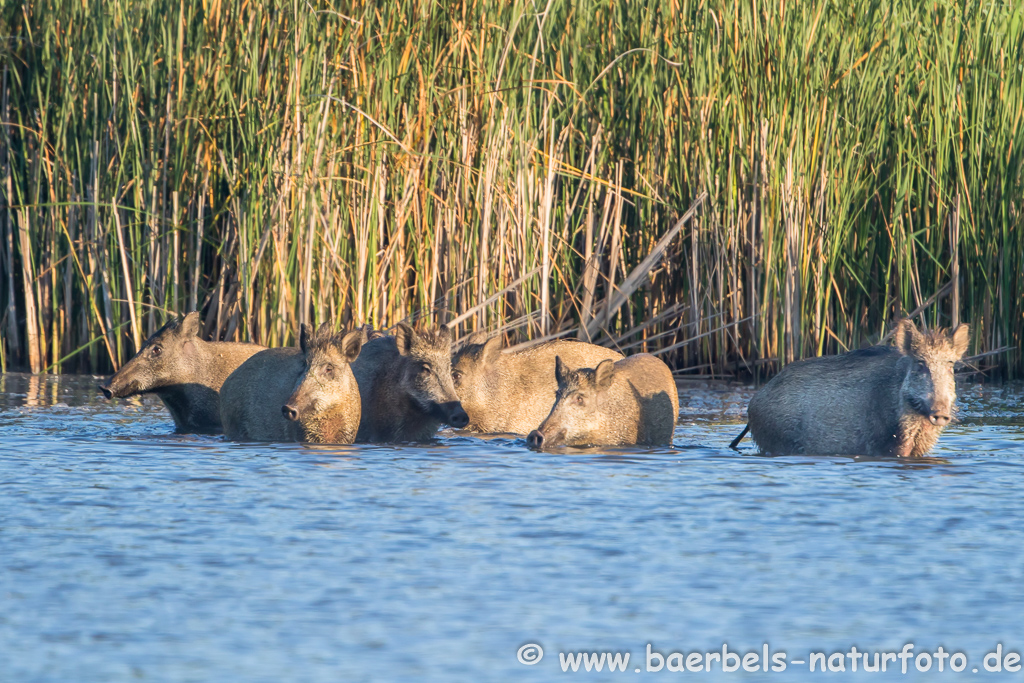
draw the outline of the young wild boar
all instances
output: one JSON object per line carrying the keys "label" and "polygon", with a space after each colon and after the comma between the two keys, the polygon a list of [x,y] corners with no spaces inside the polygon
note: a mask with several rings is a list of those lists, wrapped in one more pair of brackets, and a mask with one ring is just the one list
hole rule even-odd
{"label": "young wild boar", "polygon": [[557,399],[549,415],[538,428],[529,434],[527,441],[529,448],[539,449],[563,445],[574,446],[597,445],[662,445],[671,443],[678,412],[678,396],[674,380],[668,367],[660,360],[649,354],[638,354],[618,361],[604,360],[593,369],[571,370],[556,357]]}
{"label": "young wild boar", "polygon": [[154,393],[160,398],[172,415],[177,431],[181,433],[216,433],[222,430],[218,392],[226,378],[244,361],[265,347],[253,344],[203,341],[198,337],[200,322],[199,313],[191,312],[182,319],[171,320],[148,339],[136,355],[105,383],[100,385],[100,389],[107,398],[120,398],[146,393]]}
{"label": "young wild boar", "polygon": [[225,435],[232,440],[269,441],[305,441],[321,443],[352,443],[358,423],[360,407],[350,364],[359,354],[366,331],[356,330],[345,335],[331,333],[329,323],[324,323],[314,334],[308,325],[301,325],[299,347],[267,349],[251,357],[226,379],[221,390],[221,406]]}
{"label": "young wild boar", "polygon": [[[953,415],[956,397],[954,367],[968,348],[968,325],[961,325],[953,332],[920,333],[910,320],[904,319],[897,326],[893,346],[878,346],[834,356],[814,358],[790,364],[756,394],[748,406],[748,428],[761,451],[768,454],[864,455],[873,456],[922,456],[932,448]],[[732,444],[737,445],[747,429]]]}
{"label": "young wild boar", "polygon": [[357,438],[358,442],[393,442],[428,441],[443,422],[457,428],[465,427],[469,420],[452,385],[451,368],[451,332],[445,325],[433,330],[417,331],[405,323],[398,323],[395,335],[369,339],[352,366],[361,397],[362,414]]}
{"label": "young wild boar", "polygon": [[550,412],[555,400],[557,385],[554,369],[556,356],[569,369],[593,367],[604,359],[619,360],[624,356],[610,349],[578,341],[556,340],[509,353],[502,353],[503,344],[500,335],[487,341],[486,333],[478,332],[470,336],[466,344],[452,359],[452,375],[456,391],[469,417],[469,429],[480,432],[527,434],[538,426]]}
{"label": "young wild boar", "polygon": [[320,443],[353,443],[358,431],[361,415],[361,403],[358,387],[350,366],[359,355],[366,334],[366,330],[355,330],[343,335],[332,333],[325,323],[314,335],[307,335],[307,328],[303,325],[300,343],[306,369],[300,377],[297,386],[281,410],[286,419],[297,425],[299,440]]}

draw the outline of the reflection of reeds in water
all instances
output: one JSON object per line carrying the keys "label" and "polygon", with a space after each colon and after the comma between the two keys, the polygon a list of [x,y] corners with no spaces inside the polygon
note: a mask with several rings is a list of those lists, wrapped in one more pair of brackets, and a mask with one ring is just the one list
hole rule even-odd
{"label": "reflection of reeds in water", "polygon": [[[513,337],[525,340],[579,327],[581,335],[653,352],[691,372],[729,374],[759,362],[854,348],[877,336],[899,311],[919,308],[930,325],[970,320],[979,352],[1014,345],[1004,363],[1020,368],[1024,250],[1022,218],[1022,11],[1009,3],[984,5],[692,3],[500,3],[354,3],[342,7],[305,3],[53,2],[16,5],[0,13],[0,307],[0,362],[58,370],[105,369],[123,362],[169,313],[201,308],[212,337],[289,344],[301,320],[389,324],[412,313],[442,321],[490,300],[462,322],[462,331],[519,321]],[[702,191],[709,198],[649,266],[628,277]]]}
{"label": "reflection of reeds in water", "polygon": [[0,410],[6,407],[18,406],[33,407],[47,407],[55,405],[60,402],[59,383],[56,377],[36,374],[22,375],[0,374]]}
{"label": "reflection of reeds in water", "polygon": [[38,407],[47,405],[46,398],[43,390],[45,386],[39,375],[34,374],[28,376],[25,398],[25,405],[31,407]]}

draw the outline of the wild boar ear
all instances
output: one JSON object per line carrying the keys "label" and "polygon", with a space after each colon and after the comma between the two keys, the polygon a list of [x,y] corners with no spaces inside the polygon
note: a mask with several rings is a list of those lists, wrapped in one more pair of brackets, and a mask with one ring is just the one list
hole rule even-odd
{"label": "wild boar ear", "polygon": [[499,334],[486,342],[482,351],[482,360],[487,366],[492,364],[499,358],[503,345],[503,335]]}
{"label": "wild boar ear", "polygon": [[399,353],[404,356],[411,354],[416,334],[413,328],[405,322],[399,322],[396,327],[395,334],[395,338]]}
{"label": "wild boar ear", "polygon": [[567,373],[568,369],[559,356],[556,355],[555,362],[555,370],[556,380],[559,388],[564,387],[567,383]]}
{"label": "wild boar ear", "polygon": [[921,336],[913,322],[908,318],[903,318],[897,325],[894,336],[894,344],[897,349],[906,356],[910,354],[915,340]]}
{"label": "wild boar ear", "polygon": [[604,390],[611,386],[615,375],[614,361],[607,359],[598,364],[595,370],[595,382],[599,390]]}
{"label": "wild boar ear", "polygon": [[465,346],[476,345],[484,345],[488,340],[488,333],[485,331],[479,330],[468,335],[465,341]]}
{"label": "wild boar ear", "polygon": [[198,312],[194,311],[186,315],[178,327],[177,332],[180,337],[188,338],[198,336],[200,328],[200,317]]}
{"label": "wild boar ear", "polygon": [[349,332],[343,337],[341,344],[341,351],[343,356],[348,363],[354,362],[360,353],[364,340],[364,334],[362,330],[357,329]]}
{"label": "wild boar ear", "polygon": [[953,347],[958,359],[962,357],[966,353],[969,342],[969,324],[960,324],[952,334],[952,339]]}
{"label": "wild boar ear", "polygon": [[450,344],[453,338],[453,334],[451,329],[447,324],[443,324],[439,326],[439,332],[443,338],[446,338]]}
{"label": "wild boar ear", "polygon": [[299,346],[303,354],[306,354],[309,343],[310,329],[307,324],[304,323],[300,325]]}

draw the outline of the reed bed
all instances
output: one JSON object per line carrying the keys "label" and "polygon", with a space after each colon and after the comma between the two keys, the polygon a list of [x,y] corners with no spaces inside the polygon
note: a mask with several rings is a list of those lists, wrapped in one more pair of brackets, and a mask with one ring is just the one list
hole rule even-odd
{"label": "reed bed", "polygon": [[1024,132],[1024,10],[1007,2],[958,3],[692,2],[367,2],[131,1],[26,0],[0,9],[0,364],[51,372],[106,371],[124,362],[168,315],[200,309],[210,337],[289,345],[301,322],[388,325],[407,317],[457,324],[458,331],[503,330],[513,342],[563,335],[659,354],[682,374],[726,376],[771,371],[795,358],[855,348],[880,339],[900,314],[913,313],[927,326],[972,322],[972,348],[1010,375],[1021,372],[1024,281]]}

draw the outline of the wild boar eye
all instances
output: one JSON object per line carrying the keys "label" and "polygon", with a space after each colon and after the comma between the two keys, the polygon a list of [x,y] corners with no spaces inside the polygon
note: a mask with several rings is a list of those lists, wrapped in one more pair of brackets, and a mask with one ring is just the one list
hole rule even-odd
{"label": "wild boar eye", "polygon": [[158,345],[157,345],[152,348],[151,353],[152,357],[158,357],[162,354],[162,349],[163,348]]}
{"label": "wild boar eye", "polygon": [[462,377],[462,373],[458,371],[454,371],[453,370],[452,375],[453,382],[457,384],[461,381]]}
{"label": "wild boar eye", "polygon": [[324,367],[323,373],[324,371],[325,376],[329,377],[333,377],[334,371],[334,366],[329,364]]}
{"label": "wild boar eye", "polygon": [[584,403],[584,398],[582,394],[578,394],[575,396],[575,400],[576,404],[582,406]]}

